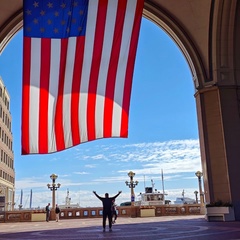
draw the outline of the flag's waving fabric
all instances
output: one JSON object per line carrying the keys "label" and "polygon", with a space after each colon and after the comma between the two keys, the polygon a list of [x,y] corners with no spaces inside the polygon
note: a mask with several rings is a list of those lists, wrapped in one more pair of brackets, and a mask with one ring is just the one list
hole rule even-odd
{"label": "flag's waving fabric", "polygon": [[81,143],[101,138],[116,137],[128,137],[128,121],[130,98],[133,72],[144,0],[24,0],[24,35],[23,58],[22,123],[22,154],[39,153],[49,153],[63,150]]}

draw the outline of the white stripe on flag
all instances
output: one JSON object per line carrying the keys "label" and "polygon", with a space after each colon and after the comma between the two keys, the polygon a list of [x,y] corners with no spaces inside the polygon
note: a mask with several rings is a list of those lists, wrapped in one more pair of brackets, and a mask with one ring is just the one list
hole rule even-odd
{"label": "white stripe on flag", "polygon": [[49,92],[48,121],[48,140],[49,138],[48,144],[49,152],[52,152],[57,151],[56,145],[55,128],[55,121],[56,103],[58,94],[59,78],[60,61],[61,41],[60,39],[52,39],[51,42],[51,54],[50,71],[49,88]]}
{"label": "white stripe on flag", "polygon": [[64,84],[63,103],[63,116],[64,135],[65,147],[68,148],[72,146],[73,145],[72,140],[71,118],[76,116],[71,116],[71,98],[72,88],[73,72],[75,59],[76,45],[76,37],[70,37],[68,41],[67,59],[66,62],[67,62],[64,80]]}
{"label": "white stripe on flag", "polygon": [[29,135],[30,147],[30,152],[38,152],[38,147],[39,133],[38,135],[39,127],[39,107],[40,85],[40,79],[41,47],[41,39],[36,38],[32,38],[31,43],[31,60],[30,85],[30,95],[29,110],[31,114],[29,115],[29,131],[30,137]]}

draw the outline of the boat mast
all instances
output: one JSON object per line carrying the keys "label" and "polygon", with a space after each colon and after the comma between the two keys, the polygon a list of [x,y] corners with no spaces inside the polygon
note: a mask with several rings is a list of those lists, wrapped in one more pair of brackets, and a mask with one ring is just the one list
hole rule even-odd
{"label": "boat mast", "polygon": [[145,178],[145,174],[144,177],[144,191],[146,191]]}
{"label": "boat mast", "polygon": [[153,179],[151,179],[152,187],[152,194],[155,190],[154,188],[155,184],[155,182],[154,184]]}
{"label": "boat mast", "polygon": [[163,174],[163,170],[161,169],[162,183],[163,194],[165,194],[164,185],[164,179]]}
{"label": "boat mast", "polygon": [[185,192],[183,188],[182,195],[184,199]]}
{"label": "boat mast", "polygon": [[30,210],[32,207],[32,190],[31,188],[30,195]]}
{"label": "boat mast", "polygon": [[161,170],[162,184],[163,198],[164,202],[165,200],[165,196],[164,183],[163,170],[162,168]]}
{"label": "boat mast", "polygon": [[23,190],[21,188],[21,193],[20,200],[19,209],[22,209],[23,205],[22,203],[23,195]]}

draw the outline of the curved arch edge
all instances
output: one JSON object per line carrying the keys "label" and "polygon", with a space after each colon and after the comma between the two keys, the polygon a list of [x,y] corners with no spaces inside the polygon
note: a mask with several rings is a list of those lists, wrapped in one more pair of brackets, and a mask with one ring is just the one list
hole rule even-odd
{"label": "curved arch edge", "polygon": [[[194,46],[184,33],[182,29],[169,17],[165,13],[148,1],[145,1],[144,5],[143,16],[157,25],[162,29],[170,36],[180,49],[185,57],[188,64],[191,72],[194,85],[197,90],[206,84],[205,80],[207,79],[204,69],[203,65],[197,52]],[[23,13],[21,8],[14,16],[3,28],[1,32],[0,39],[0,55],[4,49],[15,34],[22,28],[23,24]]]}
{"label": "curved arch edge", "polygon": [[4,49],[17,32],[23,27],[23,14],[22,9],[18,11],[11,20],[8,21],[6,25],[5,25],[1,31],[0,40],[0,56]]}

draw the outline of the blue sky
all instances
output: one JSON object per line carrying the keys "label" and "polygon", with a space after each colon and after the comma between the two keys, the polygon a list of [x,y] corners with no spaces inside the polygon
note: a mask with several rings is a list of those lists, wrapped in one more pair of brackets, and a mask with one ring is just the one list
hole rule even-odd
{"label": "blue sky", "polygon": [[163,168],[164,178],[164,186],[168,199],[173,200],[181,195],[183,188],[187,197],[194,198],[194,191],[198,189],[198,183],[195,172],[201,169],[195,99],[194,94],[194,87],[189,67],[183,55],[177,46],[165,32],[151,22],[143,18],[141,28],[135,67],[130,107],[129,126],[129,137],[104,139],[88,142],[58,153],[43,155],[33,155],[21,156],[21,89],[22,67],[22,30],[13,38],[0,56],[0,74],[11,96],[12,128],[16,178],[15,195],[16,207],[20,202],[20,193],[23,189],[23,207],[29,207],[30,190],[34,191],[32,207],[44,207],[51,199],[51,192],[46,185],[52,181],[49,177],[53,172],[58,175],[57,183],[61,183],[61,187],[56,193],[56,203],[63,204],[65,200],[67,189],[69,190],[72,203],[80,203],[81,207],[92,206],[101,206],[99,200],[91,193],[94,189],[100,196],[107,192],[112,196],[122,189],[122,193],[117,200],[117,204],[130,200],[130,190],[124,183],[129,180],[127,173],[131,171],[135,172],[135,179],[140,183],[135,187],[136,198],[139,193],[144,191],[144,186],[151,186],[152,178],[157,189],[162,191],[161,170]]}

